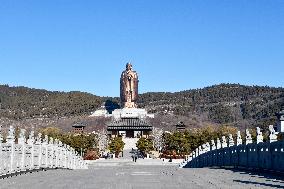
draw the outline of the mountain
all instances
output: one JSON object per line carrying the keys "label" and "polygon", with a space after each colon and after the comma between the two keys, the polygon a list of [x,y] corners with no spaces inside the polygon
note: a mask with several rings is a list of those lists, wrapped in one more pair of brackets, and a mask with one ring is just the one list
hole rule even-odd
{"label": "mountain", "polygon": [[10,87],[7,85],[0,85],[0,116],[12,119],[36,118],[65,117],[88,114],[93,111],[100,106],[103,102],[103,98],[88,93],[78,92],[77,91],[71,92],[52,92],[44,90],[27,88],[28,87]]}
{"label": "mountain", "polygon": [[281,108],[284,104],[284,88],[279,88],[264,86],[265,87],[257,86],[247,86],[236,84],[221,84],[205,88],[172,93],[147,93],[140,95],[139,102],[140,106],[147,109],[152,113],[165,114],[171,114],[180,116],[191,117],[194,119],[201,117],[203,121],[206,121],[218,124],[228,124],[240,127],[259,126],[263,127],[275,123],[275,113],[280,111]]}
{"label": "mountain", "polygon": [[[156,114],[156,123],[161,122],[171,122],[173,125],[175,121],[182,120],[186,122],[190,125],[201,124],[205,122],[216,124],[228,124],[240,127],[245,126],[264,126],[275,122],[275,113],[279,111],[284,104],[284,88],[279,88],[264,86],[247,86],[236,84],[221,84],[203,88],[172,93],[164,92],[153,92],[145,93],[140,95],[138,104],[140,108],[145,108],[150,112]],[[54,92],[43,90],[24,87],[10,87],[7,85],[0,85],[0,116],[8,119],[19,120],[29,118],[54,118],[83,116],[88,115],[105,103],[107,108],[111,110],[118,107],[119,98],[111,98],[101,97],[88,93],[73,91],[75,92]]]}

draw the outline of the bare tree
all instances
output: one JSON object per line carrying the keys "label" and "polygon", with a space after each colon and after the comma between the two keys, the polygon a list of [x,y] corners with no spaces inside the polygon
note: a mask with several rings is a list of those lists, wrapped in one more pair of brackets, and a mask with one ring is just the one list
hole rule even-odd
{"label": "bare tree", "polygon": [[102,130],[96,133],[97,135],[98,145],[99,151],[101,155],[104,154],[107,149],[108,145],[108,141],[109,143],[108,139],[107,132],[105,129]]}
{"label": "bare tree", "polygon": [[154,148],[158,151],[160,151],[163,147],[164,143],[163,142],[163,135],[164,131],[161,129],[154,127],[152,131],[153,142]]}

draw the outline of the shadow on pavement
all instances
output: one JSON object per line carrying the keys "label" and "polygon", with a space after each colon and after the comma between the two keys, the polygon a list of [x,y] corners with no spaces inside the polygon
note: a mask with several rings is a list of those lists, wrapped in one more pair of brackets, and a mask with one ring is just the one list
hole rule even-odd
{"label": "shadow on pavement", "polygon": [[243,180],[233,180],[234,182],[248,184],[252,184],[257,185],[270,187],[277,188],[282,188],[284,189],[284,173],[280,172],[276,172],[265,170],[250,169],[242,168],[224,167],[214,167],[208,169],[218,169],[229,170],[233,172],[245,175],[248,175],[252,177],[263,178],[265,178],[267,182],[272,182],[276,184],[274,184],[264,183],[251,181]]}
{"label": "shadow on pavement", "polygon": [[283,189],[284,187],[284,186],[273,184],[263,183],[250,181],[240,180],[233,180],[233,182],[241,183],[246,184],[251,184],[263,186],[275,188],[279,188]]}

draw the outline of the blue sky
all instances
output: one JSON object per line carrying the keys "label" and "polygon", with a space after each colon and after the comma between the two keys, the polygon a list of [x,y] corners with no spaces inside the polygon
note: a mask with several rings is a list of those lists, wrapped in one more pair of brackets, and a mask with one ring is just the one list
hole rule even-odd
{"label": "blue sky", "polygon": [[152,91],[179,91],[189,89],[200,88],[221,83],[237,83],[249,85],[266,85],[280,87],[284,87],[284,0],[178,0],[174,1],[168,0],[104,0],[100,1],[90,0],[75,1],[69,0],[0,0],[0,83],[15,86],[25,86],[50,90],[69,91],[79,90],[103,96],[119,96],[119,77],[127,62],[131,61],[140,77],[140,93]]}

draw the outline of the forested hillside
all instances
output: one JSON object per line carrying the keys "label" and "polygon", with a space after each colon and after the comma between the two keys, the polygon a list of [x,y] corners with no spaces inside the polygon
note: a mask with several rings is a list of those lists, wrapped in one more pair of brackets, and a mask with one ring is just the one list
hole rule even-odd
{"label": "forested hillside", "polygon": [[0,85],[0,116],[5,117],[11,119],[15,119],[47,117],[68,117],[72,116],[88,114],[92,111],[101,106],[102,102],[102,98],[88,93],[78,92],[52,92],[44,90],[25,88],[27,87],[10,87],[7,85]]}
{"label": "forested hillside", "polygon": [[148,93],[140,95],[139,101],[139,105],[148,109],[153,113],[158,113],[179,115],[188,116],[195,115],[207,118],[209,121],[220,124],[226,124],[231,123],[237,126],[241,124],[250,124],[262,126],[275,122],[275,113],[279,111],[284,104],[284,88],[280,88],[252,86],[245,86],[237,84],[222,84],[201,89],[191,90],[174,93]]}
{"label": "forested hillside", "polygon": [[[244,124],[257,125],[262,126],[275,122],[275,113],[279,111],[284,104],[284,88],[263,87],[255,86],[246,86],[235,84],[222,84],[200,89],[190,90],[173,93],[149,93],[141,94],[139,98],[139,107],[146,108],[150,113],[155,113],[157,118],[164,119],[160,121],[166,121],[165,115],[171,120],[173,116],[178,120],[182,117],[185,118],[189,117],[193,119],[197,119],[218,124],[229,124],[237,126]],[[78,92],[52,92],[44,90],[25,88],[27,87],[10,87],[7,85],[0,85],[0,116],[11,119],[40,118],[50,118],[71,117],[75,116],[88,115],[106,102],[107,107],[117,107],[118,98],[108,98],[96,96],[88,93]]]}

